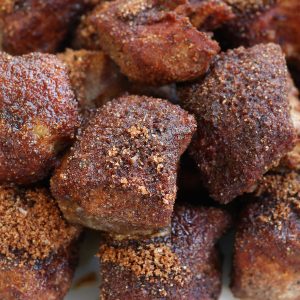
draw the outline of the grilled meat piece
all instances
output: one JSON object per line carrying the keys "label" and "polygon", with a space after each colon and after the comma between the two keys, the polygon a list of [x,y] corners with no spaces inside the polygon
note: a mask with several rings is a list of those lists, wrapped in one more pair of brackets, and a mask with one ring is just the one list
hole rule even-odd
{"label": "grilled meat piece", "polygon": [[79,136],[70,154],[66,156],[61,165],[56,171],[51,181],[52,192],[58,201],[61,209],[68,220],[72,222],[79,223],[91,228],[118,233],[125,233],[140,232],[145,234],[169,225],[176,194],[177,166],[181,155],[187,147],[196,128],[195,119],[179,107],[164,100],[140,96],[124,96],[108,103],[98,110]]}

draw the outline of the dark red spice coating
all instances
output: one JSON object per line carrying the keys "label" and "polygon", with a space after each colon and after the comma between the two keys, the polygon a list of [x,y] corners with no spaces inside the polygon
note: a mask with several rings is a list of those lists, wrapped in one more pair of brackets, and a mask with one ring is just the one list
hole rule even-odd
{"label": "dark red spice coating", "polygon": [[204,182],[213,198],[222,203],[227,203],[250,189],[256,181],[294,147],[295,130],[292,124],[288,102],[288,96],[287,69],[284,57],[279,46],[272,44],[266,45],[258,45],[248,49],[242,47],[222,54],[218,57],[207,76],[203,80],[184,86],[179,92],[183,107],[195,115],[198,123],[198,130],[191,144],[190,153],[200,168]]}
{"label": "dark red spice coating", "polygon": [[72,92],[67,72],[64,66],[55,56],[44,54],[32,54],[19,57],[13,57],[4,53],[0,53],[0,152],[0,182],[13,182],[21,184],[31,183],[44,178],[56,162],[59,151],[73,138],[74,132],[78,124],[78,114],[77,103]]}
{"label": "dark red spice coating", "polygon": [[299,299],[300,295],[300,234],[299,230],[300,222],[300,178],[296,172],[276,175],[270,174],[265,176],[258,186],[256,193],[251,196],[252,200],[246,207],[239,218],[235,242],[232,289],[236,297],[240,299],[272,300],[281,299]]}
{"label": "dark red spice coating", "polygon": [[86,0],[25,0],[21,1],[13,0],[6,0],[4,4],[0,3],[0,34],[2,38],[0,42],[0,48],[7,52],[15,55],[24,54],[32,52],[42,52],[53,53],[59,49],[74,25],[78,19],[79,15],[83,12],[87,5]]}
{"label": "dark red spice coating", "polygon": [[230,218],[225,212],[219,209],[176,205],[172,220],[172,232],[166,236],[155,236],[138,240],[131,237],[103,237],[99,252],[100,262],[100,275],[102,279],[100,286],[100,299],[130,299],[134,300],[141,299],[149,300],[158,299],[218,299],[221,288],[221,276],[218,251],[215,247],[215,243],[228,228],[230,224]]}
{"label": "dark red spice coating", "polygon": [[205,33],[200,32],[191,24],[188,18],[175,11],[176,7],[184,1],[180,1],[170,4],[157,0],[117,0],[99,5],[84,20],[79,32],[83,46],[87,44],[91,47],[96,49],[100,47],[119,65],[122,72],[132,80],[144,83],[161,85],[177,81],[184,81],[196,78],[206,72],[212,59],[219,51],[219,45]]}
{"label": "dark red spice coating", "polygon": [[164,100],[141,96],[125,96],[108,103],[97,111],[80,136],[69,154],[64,159],[61,166],[57,169],[51,181],[51,189],[67,219],[97,229],[119,232],[152,230],[167,226],[170,222],[171,215],[176,195],[177,164],[180,156],[186,149],[196,128],[195,119],[179,107]]}

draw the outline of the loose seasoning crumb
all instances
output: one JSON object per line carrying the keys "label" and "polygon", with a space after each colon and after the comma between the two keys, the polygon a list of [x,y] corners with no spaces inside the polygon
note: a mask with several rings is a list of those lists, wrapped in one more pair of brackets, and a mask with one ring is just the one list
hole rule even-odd
{"label": "loose seasoning crumb", "polygon": [[45,189],[27,190],[6,185],[8,186],[0,186],[0,253],[10,260],[18,259],[21,263],[28,262],[33,265],[36,260],[46,259],[49,255],[57,252],[62,247],[69,244],[79,232],[77,227],[69,225],[63,219],[57,205],[49,195]]}
{"label": "loose seasoning crumb", "polygon": [[102,262],[110,262],[129,269],[138,277],[144,276],[146,280],[153,283],[154,282],[159,281],[163,283],[167,283],[172,281],[182,286],[183,286],[189,277],[189,269],[181,265],[178,257],[170,248],[170,247],[164,244],[150,244],[143,247],[139,247],[136,249],[130,248],[115,248],[110,246],[104,245],[100,247],[99,255],[101,258]]}
{"label": "loose seasoning crumb", "polygon": [[290,214],[293,209],[299,210],[300,206],[300,183],[299,178],[297,173],[293,172],[283,175],[265,175],[259,184],[257,189],[255,193],[256,196],[263,196],[267,195],[272,201],[275,205],[271,212],[266,215],[259,215],[258,218],[263,222],[269,223],[273,223],[280,231],[282,228],[282,223],[284,220],[288,220]]}

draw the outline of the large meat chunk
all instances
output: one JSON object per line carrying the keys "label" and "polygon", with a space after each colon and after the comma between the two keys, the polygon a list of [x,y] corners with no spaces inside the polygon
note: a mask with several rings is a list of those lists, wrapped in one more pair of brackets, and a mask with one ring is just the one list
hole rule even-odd
{"label": "large meat chunk", "polygon": [[298,174],[294,173],[288,173],[277,175],[266,175],[260,183],[256,192],[252,197],[252,201],[247,205],[239,219],[235,242],[235,246],[232,289],[236,297],[240,299],[271,300],[294,300],[300,298],[300,233],[299,229],[300,221],[300,213],[299,209],[300,205],[300,179]]}
{"label": "large meat chunk", "polygon": [[61,209],[68,220],[72,222],[79,223],[92,228],[119,233],[134,232],[147,233],[169,225],[176,194],[177,165],[181,154],[185,151],[195,130],[196,126],[194,118],[179,107],[161,99],[150,98],[145,96],[125,96],[108,103],[97,111],[79,137],[70,154],[66,156],[61,165],[56,171],[51,181],[52,192],[58,201]]}
{"label": "large meat chunk", "polygon": [[0,299],[13,300],[17,299],[22,300],[32,299],[47,300],[62,300],[70,287],[77,259],[77,249],[76,242],[80,232],[80,228],[67,224],[63,218],[56,203],[47,190],[39,188],[37,189],[21,189],[13,186],[3,185],[0,188],[0,213],[1,217],[0,236]]}
{"label": "large meat chunk", "polygon": [[180,1],[171,3],[155,0],[119,0],[105,3],[96,7],[93,12],[84,19],[79,31],[81,44],[96,49],[101,47],[120,67],[121,71],[132,80],[144,83],[161,85],[175,81],[184,81],[194,79],[206,72],[212,60],[219,50],[218,44],[205,33],[199,31],[190,23],[189,19],[176,10]]}
{"label": "large meat chunk", "polygon": [[78,112],[77,103],[73,94],[65,66],[54,56],[46,54],[32,54],[13,57],[4,53],[0,53],[0,171],[0,183],[7,182],[14,182],[20,184],[26,184],[43,179],[55,164],[61,151],[72,139],[78,123]]}
{"label": "large meat chunk", "polygon": [[147,300],[162,299],[172,299],[176,300],[187,299],[204,299],[209,300],[218,299],[221,288],[221,277],[219,253],[215,247],[217,241],[230,225],[230,218],[224,211],[214,208],[194,207],[186,205],[176,205],[172,220],[171,233],[166,236],[154,236],[138,240],[134,237],[107,236],[103,238],[99,253],[100,261],[100,275],[102,279],[100,286],[100,299],[112,300],[117,299]]}
{"label": "large meat chunk", "polygon": [[279,46],[272,44],[258,45],[248,49],[242,47],[221,54],[216,60],[210,71],[205,78],[181,88],[180,97],[184,108],[195,115],[198,123],[198,129],[190,148],[190,153],[195,160],[199,167],[203,178],[203,183],[207,186],[212,197],[222,203],[227,203],[237,196],[242,194],[250,189],[262,175],[279,162],[281,158],[294,148],[295,130],[291,120],[288,98],[289,87],[287,70],[284,56]]}

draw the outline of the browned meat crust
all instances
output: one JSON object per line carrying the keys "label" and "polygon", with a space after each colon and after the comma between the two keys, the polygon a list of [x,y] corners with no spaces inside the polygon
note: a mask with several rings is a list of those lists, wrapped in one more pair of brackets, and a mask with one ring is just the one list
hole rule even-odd
{"label": "browned meat crust", "polygon": [[5,5],[0,4],[0,22],[0,37],[0,47],[5,51],[15,55],[28,53],[36,51],[52,53],[56,51],[60,48],[80,15],[84,10],[86,5],[85,0],[25,0],[21,1],[17,0],[7,1]]}
{"label": "browned meat crust", "polygon": [[287,92],[288,94],[287,71],[285,60],[279,46],[272,44],[258,45],[248,49],[242,47],[222,54],[218,57],[207,76],[196,83],[188,84],[179,91],[183,107],[195,115],[198,123],[198,129],[190,148],[190,153],[200,168],[204,182],[213,198],[222,203],[227,203],[237,196],[249,190],[254,183],[268,170],[294,147],[295,130],[292,124],[289,110]]}
{"label": "browned meat crust", "polygon": [[185,151],[195,130],[196,126],[194,118],[179,107],[160,99],[151,98],[144,96],[125,96],[108,103],[98,110],[78,139],[70,153],[56,171],[51,181],[51,189],[67,219],[92,228],[119,233],[136,231],[147,232],[169,225],[177,188],[176,189],[177,166],[180,155]]}
{"label": "browned meat crust", "polygon": [[[299,34],[300,20],[299,16],[300,4],[299,0],[277,0],[261,1],[259,0],[254,2],[254,6],[250,1],[248,7],[239,7],[238,4],[234,12],[237,12],[238,17],[227,25],[226,28],[227,33],[226,37],[231,39],[232,45],[244,45],[249,46],[260,43],[272,42],[280,44],[289,61],[296,62],[300,67],[300,36]],[[261,5],[255,5],[255,2],[262,3]],[[247,3],[248,1],[237,1]],[[232,0],[231,1],[236,2],[236,0]]]}
{"label": "browned meat crust", "polygon": [[58,58],[65,62],[69,70],[70,80],[81,109],[84,109],[92,107],[100,107],[108,101],[124,93],[127,85],[127,81],[120,73],[118,67],[114,64],[112,60],[101,51],[77,50],[67,49],[64,53],[58,54]]}
{"label": "browned meat crust", "polygon": [[288,98],[291,111],[291,115],[293,124],[296,130],[297,135],[296,144],[292,151],[287,154],[280,162],[278,168],[282,170],[286,169],[289,170],[296,170],[294,171],[300,170],[300,109],[299,92],[297,88],[295,86],[293,82],[292,78],[289,78],[289,88],[290,90]]}
{"label": "browned meat crust", "polygon": [[172,227],[171,234],[166,236],[155,236],[141,240],[137,240],[132,237],[121,239],[121,236],[104,238],[99,252],[100,262],[100,277],[102,278],[100,286],[100,299],[128,299],[137,300],[142,299],[146,300],[163,299],[186,299],[190,300],[197,299],[218,299],[221,288],[221,276],[218,251],[215,247],[216,242],[229,226],[230,220],[227,214],[220,209],[183,206],[176,206],[172,221]]}
{"label": "browned meat crust", "polygon": [[0,198],[1,202],[0,207],[1,222],[0,233],[0,298],[7,300],[24,299],[28,300],[35,299],[47,300],[52,299],[54,300],[63,299],[70,286],[77,259],[77,251],[76,242],[80,232],[80,228],[69,225],[63,220],[57,205],[45,189],[20,189],[13,186],[0,186]]}
{"label": "browned meat crust", "polygon": [[0,182],[13,182],[21,184],[31,183],[44,178],[56,162],[59,151],[71,140],[78,123],[78,113],[77,104],[69,82],[67,71],[64,66],[55,56],[44,54],[32,54],[19,57],[12,57],[0,52],[0,117]]}
{"label": "browned meat crust", "polygon": [[121,71],[132,80],[149,84],[164,84],[176,81],[184,81],[196,78],[206,72],[212,59],[219,50],[218,44],[209,37],[206,33],[200,32],[190,23],[189,19],[174,10],[182,1],[178,1],[173,4],[163,4],[158,0],[118,0],[97,6],[93,12],[84,19],[79,31],[79,43],[93,49],[101,47],[120,67]]}
{"label": "browned meat crust", "polygon": [[282,175],[266,175],[260,184],[252,203],[247,206],[240,217],[237,229],[235,244],[234,267],[232,288],[234,293],[239,299],[260,300],[292,300],[300,298],[300,235],[298,231],[300,222],[300,179],[298,174],[293,173]]}

